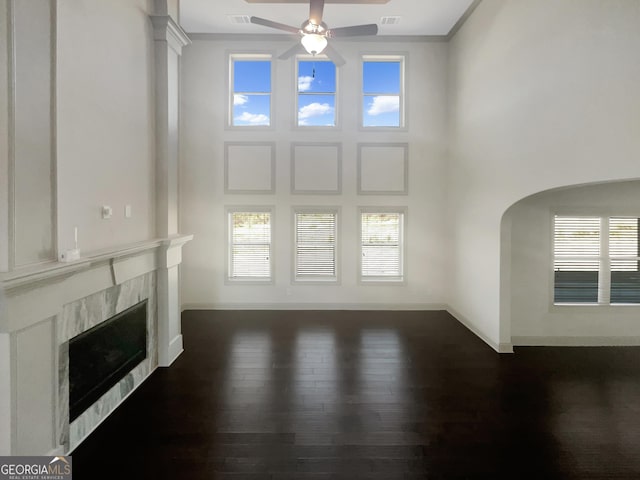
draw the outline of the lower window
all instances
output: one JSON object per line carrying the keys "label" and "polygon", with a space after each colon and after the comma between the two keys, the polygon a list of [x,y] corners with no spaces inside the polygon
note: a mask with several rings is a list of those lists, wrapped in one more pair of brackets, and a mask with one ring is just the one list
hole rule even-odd
{"label": "lower window", "polygon": [[400,282],[404,281],[404,254],[405,220],[406,214],[405,210],[387,209],[377,209],[361,208],[360,213],[360,245],[361,249],[360,262],[360,281],[367,281],[378,282],[383,281]]}
{"label": "lower window", "polygon": [[337,209],[294,209],[294,243],[295,247],[294,260],[294,281],[308,281],[333,282],[337,281],[337,222],[338,214]]}
{"label": "lower window", "polygon": [[242,206],[242,210],[227,209],[228,235],[228,265],[227,279],[233,281],[247,281],[268,282],[272,281],[273,274],[272,247],[272,229],[273,215],[271,209],[260,208],[247,209]]}

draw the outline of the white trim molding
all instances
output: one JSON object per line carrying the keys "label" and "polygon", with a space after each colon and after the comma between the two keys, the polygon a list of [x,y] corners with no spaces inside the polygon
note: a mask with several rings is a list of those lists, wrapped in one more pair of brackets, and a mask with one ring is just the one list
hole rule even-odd
{"label": "white trim molding", "polygon": [[154,40],[167,41],[173,50],[180,55],[183,47],[192,43],[186,32],[168,15],[151,15],[150,17],[154,30]]}
{"label": "white trim molding", "polygon": [[499,343],[495,342],[474,326],[468,319],[451,307],[447,305],[446,311],[453,317],[498,353],[513,353],[513,343]]}
{"label": "white trim molding", "polygon": [[369,311],[444,311],[448,308],[445,304],[431,303],[409,303],[405,304],[383,303],[256,303],[252,304],[244,303],[193,303],[183,305],[182,311],[193,310],[212,310],[216,311],[229,310],[244,310],[251,311],[274,310],[319,310],[330,311],[334,310],[341,311],[345,310],[350,311],[358,310]]}
{"label": "white trim molding", "polygon": [[632,336],[628,337],[616,336],[514,336],[511,343],[515,346],[543,346],[574,347],[621,346],[640,346],[640,336]]}

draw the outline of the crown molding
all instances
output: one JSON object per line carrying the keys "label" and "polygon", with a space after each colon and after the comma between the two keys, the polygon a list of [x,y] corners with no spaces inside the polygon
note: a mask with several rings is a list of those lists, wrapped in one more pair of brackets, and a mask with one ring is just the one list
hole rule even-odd
{"label": "crown molding", "polygon": [[[255,42],[278,41],[295,41],[300,38],[296,35],[276,34],[250,34],[228,33],[206,33],[188,32],[189,38],[194,41],[251,41]],[[351,37],[339,38],[337,42],[359,42],[371,43],[408,42],[446,42],[449,38],[445,35],[380,35],[368,37]]]}
{"label": "crown molding", "polygon": [[474,0],[470,6],[460,18],[454,25],[451,29],[446,36],[446,40],[450,41],[466,22],[471,15],[474,11],[480,4],[481,0]]}
{"label": "crown molding", "polygon": [[159,41],[167,41],[172,48],[180,55],[182,48],[192,43],[187,33],[168,15],[151,15],[150,17],[154,30],[154,40]]}

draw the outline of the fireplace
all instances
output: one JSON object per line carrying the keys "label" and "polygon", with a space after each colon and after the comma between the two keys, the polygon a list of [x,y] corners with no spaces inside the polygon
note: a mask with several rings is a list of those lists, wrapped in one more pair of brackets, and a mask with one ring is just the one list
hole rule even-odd
{"label": "fireplace", "polygon": [[147,299],[137,304],[73,338],[69,342],[69,418],[72,422],[115,385],[147,357]]}

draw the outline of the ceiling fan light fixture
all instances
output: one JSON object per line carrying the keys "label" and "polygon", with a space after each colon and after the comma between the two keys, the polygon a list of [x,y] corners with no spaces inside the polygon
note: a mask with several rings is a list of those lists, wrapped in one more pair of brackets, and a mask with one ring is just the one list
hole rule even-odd
{"label": "ceiling fan light fixture", "polygon": [[316,34],[304,34],[301,40],[302,45],[309,54],[314,55],[320,54],[324,50],[328,43],[326,37],[322,35]]}

